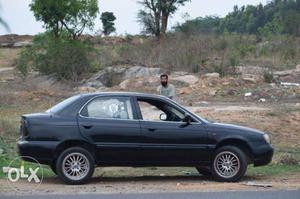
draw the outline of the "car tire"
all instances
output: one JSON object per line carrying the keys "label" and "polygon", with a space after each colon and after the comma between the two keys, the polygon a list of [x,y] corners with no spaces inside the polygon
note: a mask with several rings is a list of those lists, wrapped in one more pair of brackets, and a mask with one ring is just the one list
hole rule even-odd
{"label": "car tire", "polygon": [[73,147],[67,149],[60,154],[56,162],[56,168],[57,174],[61,180],[63,180],[65,183],[74,185],[79,184],[83,184],[87,182],[92,176],[95,168],[94,159],[90,152],[80,147]]}
{"label": "car tire", "polygon": [[206,176],[211,176],[212,174],[209,168],[205,167],[196,167],[197,170],[201,175]]}
{"label": "car tire", "polygon": [[244,175],[247,169],[247,158],[244,152],[238,148],[234,146],[223,146],[225,147],[218,148],[215,152],[213,158],[213,160],[211,166],[211,170],[212,174],[216,180],[224,182],[235,182],[241,179]]}

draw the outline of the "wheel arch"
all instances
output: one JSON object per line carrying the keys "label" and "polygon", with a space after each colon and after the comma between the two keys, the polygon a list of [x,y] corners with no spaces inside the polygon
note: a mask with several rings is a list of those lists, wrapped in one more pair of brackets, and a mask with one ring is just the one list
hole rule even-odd
{"label": "wheel arch", "polygon": [[52,161],[56,161],[56,160],[61,153],[65,150],[72,147],[80,147],[85,149],[90,152],[95,161],[96,161],[96,150],[94,146],[90,143],[86,141],[82,140],[67,140],[65,141],[64,141],[57,146],[54,152],[54,160]]}
{"label": "wheel arch", "polygon": [[238,138],[228,138],[221,141],[216,145],[215,150],[215,151],[221,147],[226,146],[234,146],[238,148],[244,152],[247,157],[248,163],[252,163],[253,161],[253,155],[252,150],[249,144],[245,140]]}

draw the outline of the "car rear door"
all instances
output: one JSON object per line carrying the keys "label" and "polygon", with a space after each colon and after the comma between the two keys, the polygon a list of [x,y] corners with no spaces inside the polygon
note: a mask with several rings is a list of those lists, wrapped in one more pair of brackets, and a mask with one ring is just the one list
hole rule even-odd
{"label": "car rear door", "polygon": [[[207,144],[208,140],[208,134],[205,127],[202,123],[194,121],[189,125],[175,118],[174,121],[159,121],[159,119],[145,118],[145,115],[151,115],[151,112],[156,112],[155,117],[159,118],[159,111],[164,112],[154,105],[165,103],[177,114],[184,114],[181,110],[166,102],[160,101],[160,99],[152,98],[154,99],[146,98],[137,98],[138,110],[140,115],[141,135],[141,147],[144,155],[143,160],[150,163],[150,162],[165,165],[179,164],[186,165],[192,164],[196,162],[205,162],[209,161],[210,151]],[[153,105],[154,106],[144,110],[143,109],[141,102],[145,102]]]}
{"label": "car rear door", "polygon": [[84,106],[80,112],[78,118],[78,123],[81,134],[91,142],[94,143],[97,150],[97,158],[100,163],[111,164],[122,164],[129,163],[133,161],[138,161],[138,151],[140,135],[140,125],[137,119],[135,107],[133,106],[131,97],[117,96],[101,96],[93,99]]}

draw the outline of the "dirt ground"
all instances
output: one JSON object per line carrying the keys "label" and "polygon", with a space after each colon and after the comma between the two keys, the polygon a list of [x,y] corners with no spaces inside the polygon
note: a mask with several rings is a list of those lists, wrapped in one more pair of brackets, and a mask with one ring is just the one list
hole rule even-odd
{"label": "dirt ground", "polygon": [[167,192],[200,192],[233,191],[255,191],[278,190],[296,190],[300,189],[300,173],[291,176],[279,177],[272,177],[246,176],[241,182],[235,183],[227,183],[215,182],[210,178],[199,175],[191,176],[151,176],[129,177],[94,177],[90,183],[83,185],[65,185],[57,178],[45,178],[42,183],[37,189],[33,190],[34,186],[32,184],[25,182],[19,182],[15,186],[20,189],[17,190],[11,187],[5,179],[0,179],[0,193],[4,195],[36,194],[72,194],[95,193],[109,194],[116,193],[144,193]]}

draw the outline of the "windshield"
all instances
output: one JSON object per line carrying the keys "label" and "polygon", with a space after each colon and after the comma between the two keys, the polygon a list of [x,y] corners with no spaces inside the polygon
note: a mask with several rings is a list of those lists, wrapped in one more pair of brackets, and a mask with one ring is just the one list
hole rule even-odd
{"label": "windshield", "polygon": [[56,113],[62,110],[70,104],[77,100],[79,97],[80,99],[80,95],[75,95],[77,96],[73,96],[69,98],[68,98],[52,107],[53,108],[48,109],[46,112]]}

